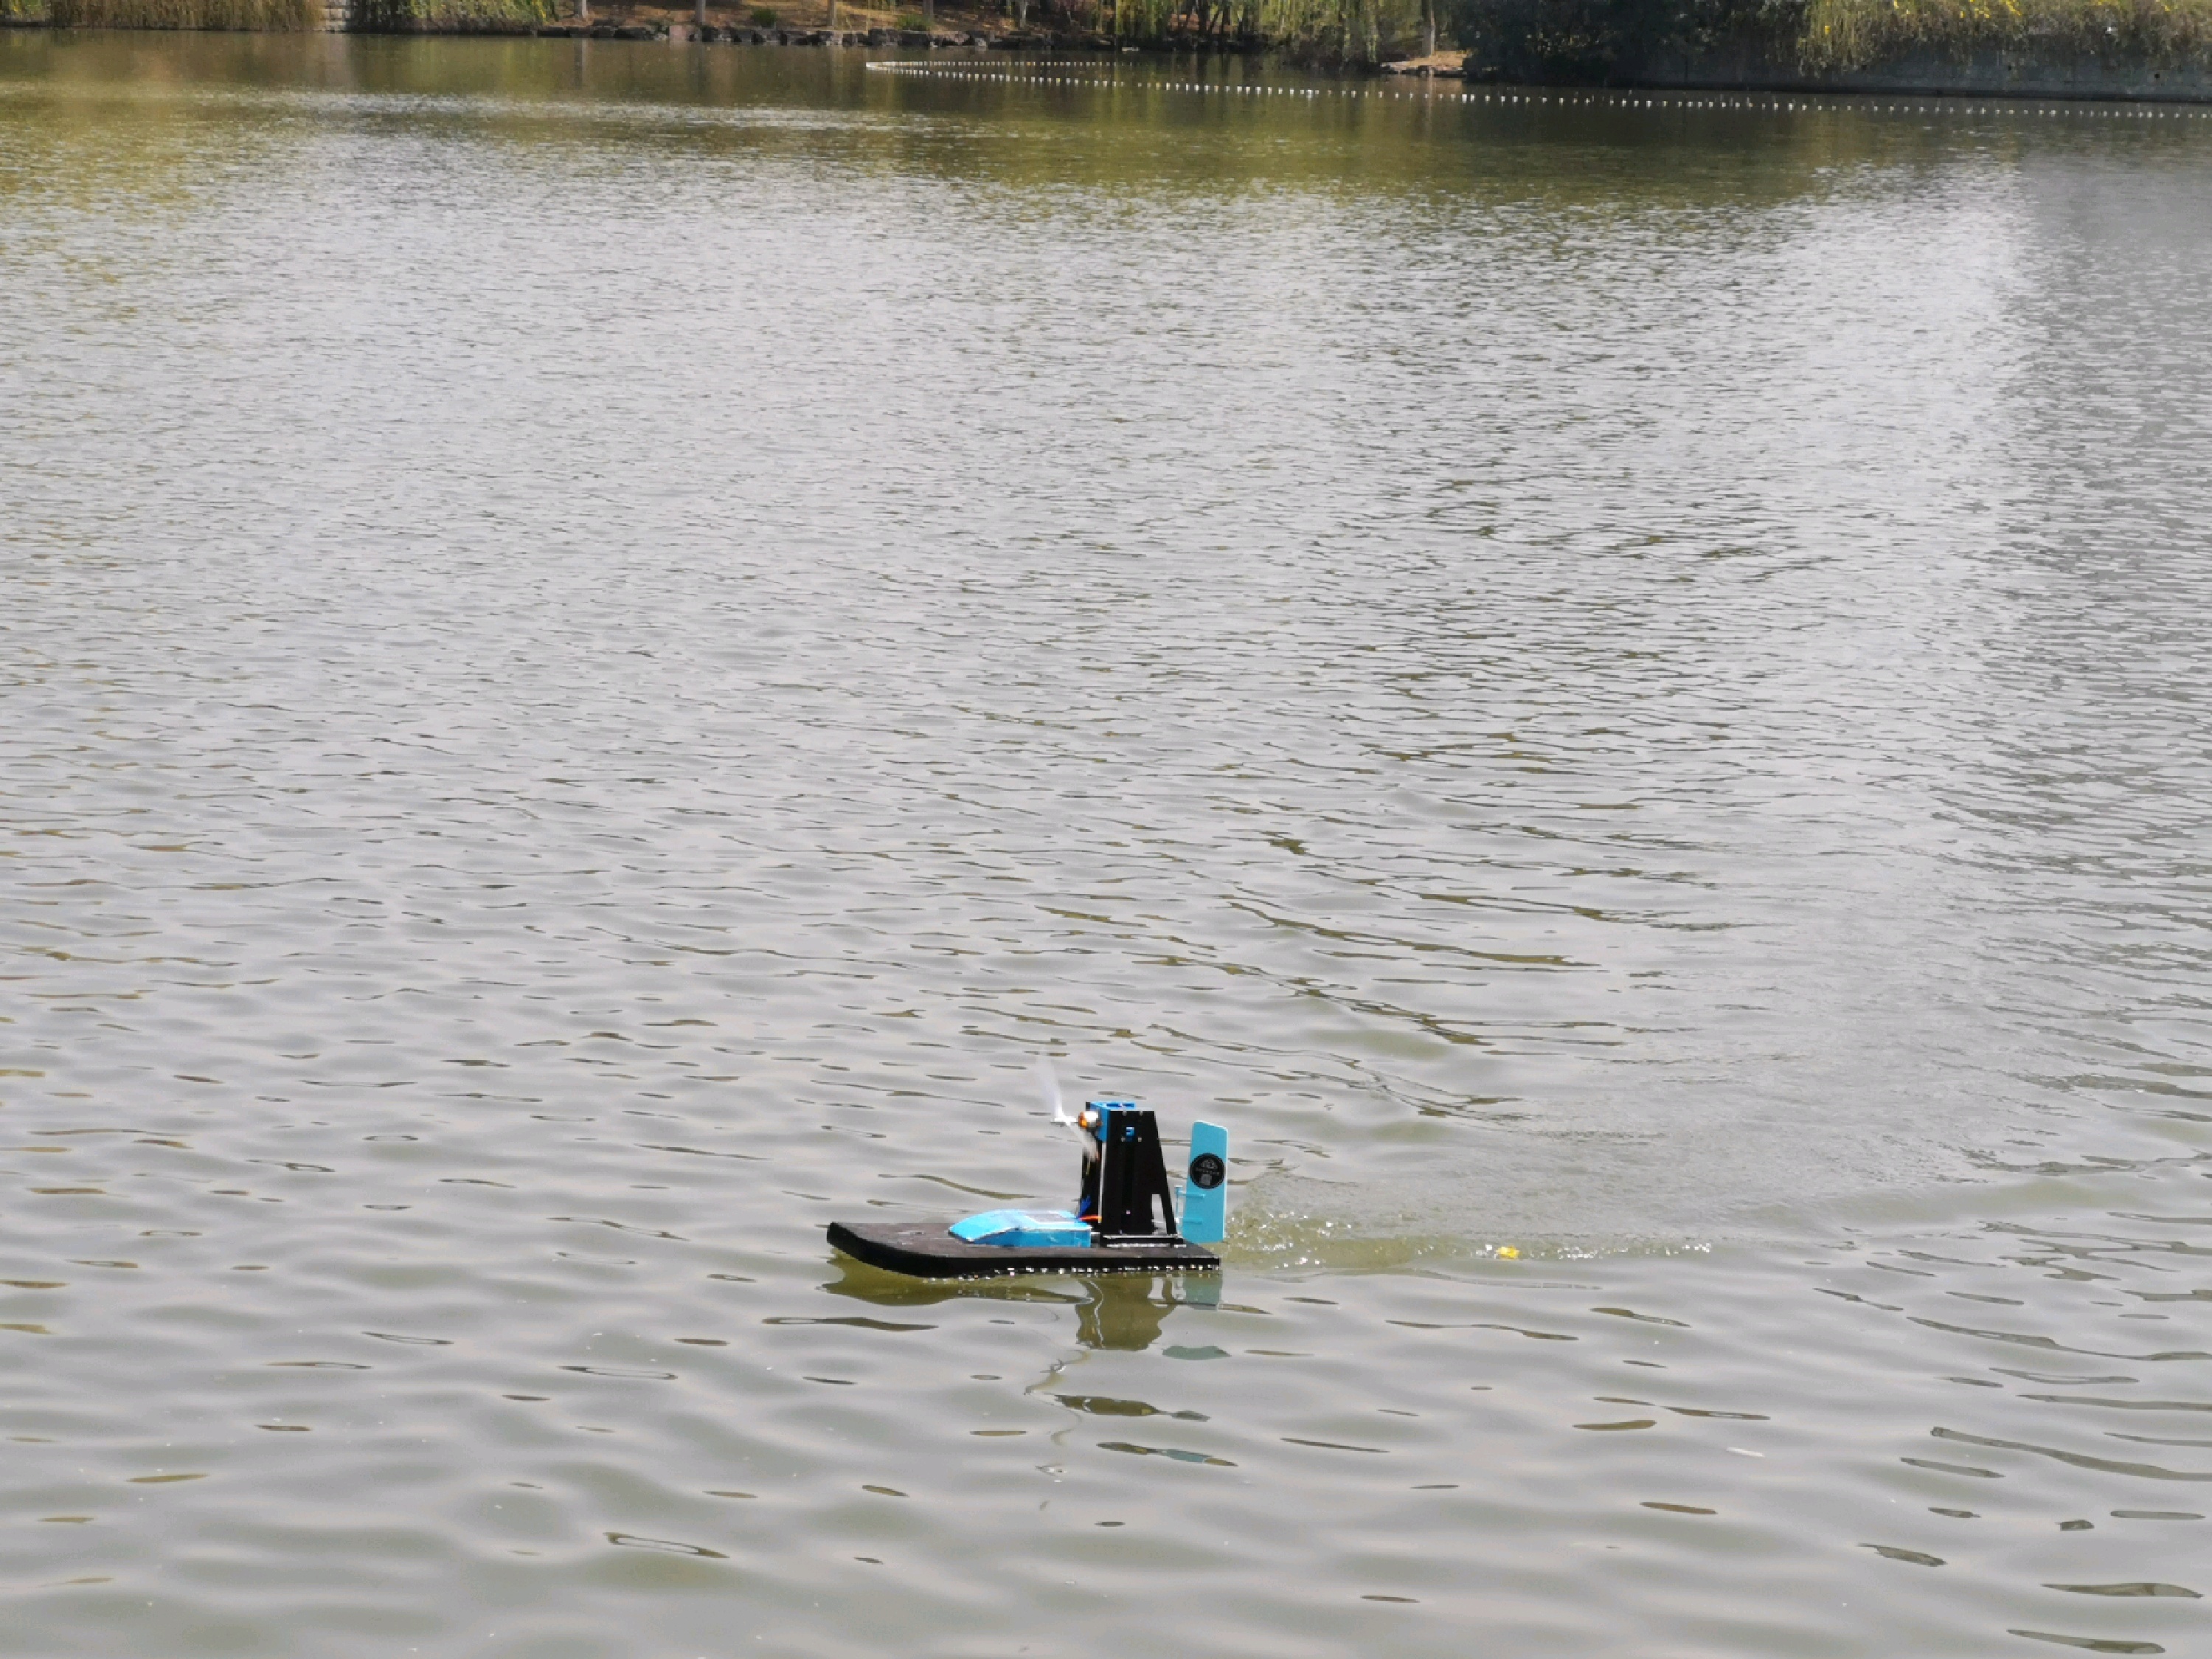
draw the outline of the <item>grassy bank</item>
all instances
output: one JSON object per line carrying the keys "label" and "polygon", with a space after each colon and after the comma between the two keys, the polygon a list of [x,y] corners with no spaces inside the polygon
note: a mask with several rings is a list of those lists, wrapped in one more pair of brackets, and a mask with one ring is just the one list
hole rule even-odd
{"label": "grassy bank", "polygon": [[1918,52],[1961,58],[1987,49],[2036,53],[2047,57],[2179,64],[2212,61],[2212,0],[1808,0],[1796,41],[1800,60],[1811,70],[1851,70]]}
{"label": "grassy bank", "polygon": [[[1281,49],[1307,61],[1350,64],[1372,64],[1425,49],[1432,32],[1443,28],[1442,0],[984,0],[984,3],[896,0],[891,4],[854,4],[846,0],[709,0],[705,20],[717,28],[764,27],[799,31],[890,29],[962,35],[1018,36],[1032,46],[1095,49],[1116,45],[1189,50]],[[386,33],[428,29],[497,29],[574,19],[574,0],[355,0],[356,26]],[[681,0],[590,0],[593,21],[660,26],[691,22],[696,9]]]}
{"label": "grassy bank", "polygon": [[[710,0],[709,19],[723,28],[748,25],[801,29],[935,28],[973,34],[1023,34],[1031,44],[1276,49],[1306,63],[1356,67],[1434,53],[1439,46],[1465,46],[1470,75],[1542,82],[1636,82],[1664,59],[1760,64],[1814,81],[1909,61],[1965,63],[1995,53],[2057,65],[2178,67],[2212,73],[2212,0],[984,0],[981,4],[908,0],[892,8],[811,0]],[[325,27],[325,0],[0,0],[0,22],[50,22],[58,27],[200,30],[303,31]],[[373,33],[517,33],[574,18],[576,0],[353,0],[353,27]],[[689,21],[694,8],[680,0],[592,0],[595,21]]]}
{"label": "grassy bank", "polygon": [[353,0],[352,26],[356,31],[376,33],[507,33],[553,21],[573,14],[573,4],[557,9],[554,0]]}
{"label": "grassy bank", "polygon": [[1635,78],[1638,67],[1664,55],[1755,58],[1796,69],[1812,77],[1849,72],[1911,58],[1965,62],[1996,51],[2057,63],[2212,65],[2212,0],[1457,0],[1449,16],[1449,31],[1471,47],[1471,62],[1489,71],[1516,78],[1599,82]]}
{"label": "grassy bank", "polygon": [[43,8],[46,21],[61,27],[131,28],[182,30],[237,30],[285,32],[319,29],[324,26],[324,0],[48,0]]}
{"label": "grassy bank", "polygon": [[1104,0],[1088,8],[1074,3],[1066,8],[1073,21],[1086,9],[1094,15],[1089,25],[1109,36],[1140,42],[1193,43],[1212,40],[1260,42],[1328,63],[1370,64],[1433,48],[1444,27],[1438,0]]}

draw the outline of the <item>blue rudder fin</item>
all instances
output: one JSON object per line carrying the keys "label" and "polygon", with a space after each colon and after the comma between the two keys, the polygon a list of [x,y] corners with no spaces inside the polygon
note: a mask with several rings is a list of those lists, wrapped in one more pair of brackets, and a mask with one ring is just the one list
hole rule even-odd
{"label": "blue rudder fin", "polygon": [[1193,1125],[1180,1234],[1188,1243],[1207,1244],[1218,1243],[1224,1236],[1227,1193],[1228,1131],[1223,1127],[1198,1121]]}

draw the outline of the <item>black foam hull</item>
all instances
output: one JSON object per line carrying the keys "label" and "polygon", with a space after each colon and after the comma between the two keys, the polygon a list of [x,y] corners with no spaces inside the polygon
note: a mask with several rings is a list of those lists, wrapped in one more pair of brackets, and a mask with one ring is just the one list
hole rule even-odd
{"label": "black foam hull", "polygon": [[1121,1273],[1218,1271],[1220,1259],[1205,1249],[1175,1239],[1157,1244],[1117,1244],[1109,1247],[1013,1248],[968,1243],[951,1236],[945,1223],[849,1224],[831,1223],[826,1231],[830,1245],[871,1266],[920,1278],[973,1278],[1038,1273]]}

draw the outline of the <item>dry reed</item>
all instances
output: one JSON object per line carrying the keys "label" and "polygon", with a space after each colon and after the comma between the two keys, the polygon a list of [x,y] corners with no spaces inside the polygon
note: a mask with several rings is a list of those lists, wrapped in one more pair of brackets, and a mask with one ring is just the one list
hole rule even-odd
{"label": "dry reed", "polygon": [[1842,71],[1915,54],[1962,58],[1990,50],[2032,54],[2039,58],[2202,64],[2212,60],[2212,0],[1808,0],[1799,40],[1800,56],[1808,70]]}
{"label": "dry reed", "polygon": [[1371,63],[1419,49],[1432,21],[1434,0],[1056,0],[1035,9],[1048,25],[1070,25],[1127,43],[1192,46],[1262,44],[1284,48],[1298,56],[1339,64]]}

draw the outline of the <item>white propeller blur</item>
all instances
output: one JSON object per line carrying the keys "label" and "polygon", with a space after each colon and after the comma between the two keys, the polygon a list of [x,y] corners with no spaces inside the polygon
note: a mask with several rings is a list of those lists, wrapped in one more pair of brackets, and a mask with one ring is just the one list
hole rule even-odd
{"label": "white propeller blur", "polygon": [[1055,1126],[1063,1127],[1074,1134],[1081,1142],[1085,1163],[1096,1160],[1098,1150],[1096,1140],[1084,1130],[1079,1123],[1066,1113],[1055,1071],[1049,1057],[1040,1055],[1036,1062],[1036,1077],[1041,1097]]}

